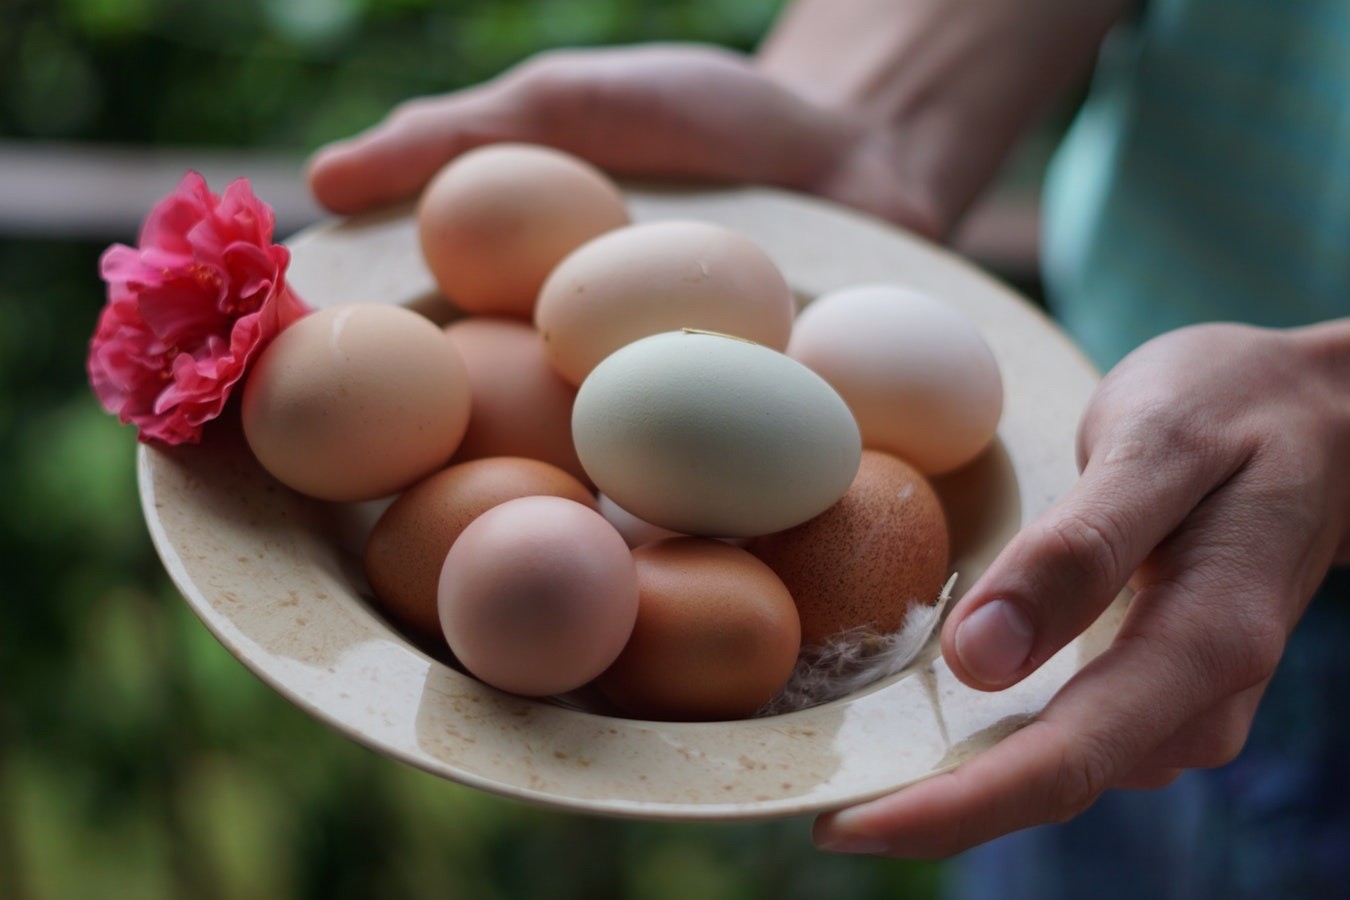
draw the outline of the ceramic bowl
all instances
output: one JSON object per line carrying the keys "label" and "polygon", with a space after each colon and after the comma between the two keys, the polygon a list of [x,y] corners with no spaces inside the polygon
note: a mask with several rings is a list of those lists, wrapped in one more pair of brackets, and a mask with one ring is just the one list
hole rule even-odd
{"label": "ceramic bowl", "polygon": [[[377,613],[361,573],[360,544],[372,521],[369,509],[309,501],[276,483],[255,464],[235,424],[223,418],[209,429],[203,445],[168,450],[142,445],[138,461],[141,498],[150,532],[169,575],[201,620],[240,661],[292,702],[353,740],[440,777],[505,796],[583,812],[655,819],[722,820],[807,814],[862,801],[956,766],[1030,720],[1064,682],[1107,643],[1120,618],[1122,599],[1090,629],[1024,682],[1001,693],[979,693],[957,682],[932,644],[903,672],[841,700],[790,714],[732,722],[664,723],[605,716],[552,701],[512,697],[483,685],[402,636]],[[970,466],[937,482],[952,523],[956,596],[976,579],[1012,534],[1065,492],[1076,478],[1073,454],[1075,423],[1098,378],[1090,364],[1038,309],[963,260],[880,222],[819,201],[765,189],[667,190],[629,189],[634,219],[696,218],[725,224],[750,236],[773,257],[802,301],[836,288],[868,282],[901,282],[956,305],[976,322],[994,350],[1005,381],[1005,409],[994,446]],[[410,211],[406,207],[316,227],[295,237],[290,281],[303,298],[318,307],[356,301],[405,304],[438,318],[450,316],[420,258]]]}

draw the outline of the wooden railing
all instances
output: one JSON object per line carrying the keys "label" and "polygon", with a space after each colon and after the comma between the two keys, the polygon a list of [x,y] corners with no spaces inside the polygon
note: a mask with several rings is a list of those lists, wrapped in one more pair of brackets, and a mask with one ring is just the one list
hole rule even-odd
{"label": "wooden railing", "polygon": [[[273,206],[277,215],[277,233],[285,236],[321,218],[324,214],[304,188],[301,157],[259,151],[15,142],[0,141],[0,235],[130,241],[147,209],[176,184],[185,170],[200,170],[217,190],[238,176],[249,177],[257,194]],[[966,220],[952,242],[959,251],[1001,276],[1023,285],[1036,281],[1038,250],[1038,208],[1034,189],[1004,187],[994,190]]]}

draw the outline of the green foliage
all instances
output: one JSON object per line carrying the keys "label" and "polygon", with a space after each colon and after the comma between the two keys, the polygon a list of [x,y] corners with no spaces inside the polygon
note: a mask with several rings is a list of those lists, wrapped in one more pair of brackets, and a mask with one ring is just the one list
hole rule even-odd
{"label": "green foliage", "polygon": [[664,39],[717,42],[748,49],[759,38],[781,0],[498,0],[241,0],[229,3],[201,3],[196,0],[5,0],[0,6],[7,25],[0,37],[0,106],[0,134],[149,143],[248,145],[307,148],[366,126],[400,99],[466,85],[489,77],[541,49],[563,45],[592,45]]}
{"label": "green foliage", "polygon": [[[217,643],[169,586],[141,523],[134,480],[135,435],[101,412],[86,386],[82,360],[103,295],[97,280],[98,245],[0,239],[0,612],[0,898],[427,898],[783,898],[931,896],[938,871],[930,866],[828,857],[811,850],[806,820],[720,827],[616,822],[540,810],[446,783],[369,752],[324,728],[261,684]],[[0,134],[10,137],[305,149],[367,125],[400,99],[484,79],[544,47],[674,38],[751,46],[779,4],[776,0],[509,0],[237,0],[0,0]]]}

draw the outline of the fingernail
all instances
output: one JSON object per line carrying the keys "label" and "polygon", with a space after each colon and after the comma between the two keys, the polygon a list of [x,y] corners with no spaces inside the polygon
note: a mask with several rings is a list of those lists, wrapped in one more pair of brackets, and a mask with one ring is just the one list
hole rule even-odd
{"label": "fingernail", "polygon": [[1034,636],[1032,624],[1024,612],[1012,603],[1004,600],[994,600],[983,605],[961,622],[955,634],[955,649],[961,663],[972,676],[986,684],[1000,684],[1013,675],[1025,662],[1030,652]]}
{"label": "fingernail", "polygon": [[820,849],[826,852],[845,854],[868,855],[878,855],[884,853],[888,848],[886,844],[878,839],[861,837],[849,837],[827,842],[820,845]]}

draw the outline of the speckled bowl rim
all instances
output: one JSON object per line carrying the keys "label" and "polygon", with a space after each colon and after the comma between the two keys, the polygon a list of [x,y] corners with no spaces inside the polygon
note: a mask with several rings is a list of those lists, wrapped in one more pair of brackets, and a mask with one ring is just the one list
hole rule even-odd
{"label": "speckled bowl rim", "polygon": [[[142,444],[137,458],[140,495],[148,529],[170,579],[205,625],[236,658],[290,702],[354,741],[442,778],[507,797],[578,812],[657,820],[720,821],[806,815],[863,801],[957,766],[1031,720],[1059,687],[1108,643],[1124,610],[1123,596],[1087,632],[1017,687],[990,695],[961,686],[931,646],[903,673],[845,699],[787,715],[723,723],[666,723],[613,718],[541,701],[511,697],[480,684],[409,644],[370,608],[354,585],[350,562],[337,547],[324,505],[300,498],[274,482],[254,464],[235,428],[222,420],[201,447],[165,449]],[[961,258],[872,218],[811,198],[763,188],[698,189],[630,186],[626,192],[635,221],[688,217],[719,222],[751,236],[778,262],[796,293],[807,298],[854,283],[899,282],[951,302],[975,320],[995,351],[1005,378],[1006,408],[998,439],[1018,490],[1018,525],[1030,520],[1066,491],[1076,478],[1072,442],[1077,418],[1098,378],[1091,364],[1039,309]],[[319,305],[374,299],[433,311],[440,302],[417,254],[407,206],[309,229],[292,239],[291,283],[309,302]],[[961,574],[966,587],[998,548],[992,545]]]}

